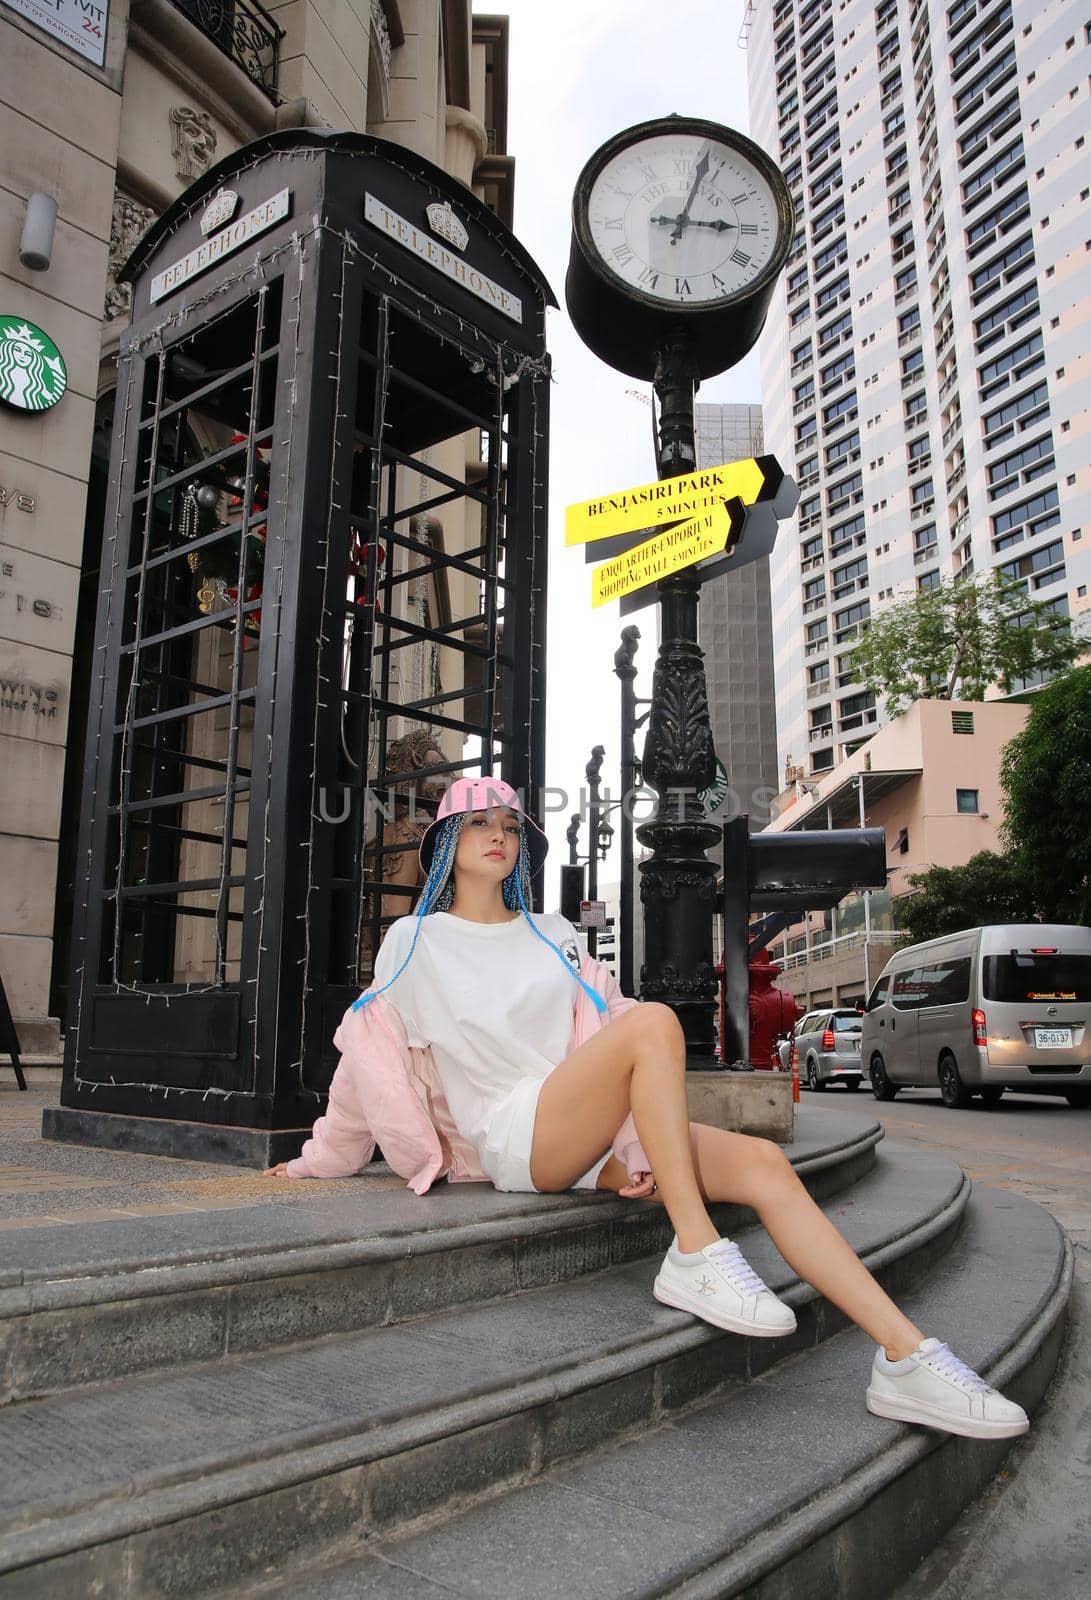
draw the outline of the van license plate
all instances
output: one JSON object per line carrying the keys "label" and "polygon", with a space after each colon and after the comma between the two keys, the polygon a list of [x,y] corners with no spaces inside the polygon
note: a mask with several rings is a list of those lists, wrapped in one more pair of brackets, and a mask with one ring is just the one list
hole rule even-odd
{"label": "van license plate", "polygon": [[1036,1048],[1044,1049],[1059,1048],[1070,1048],[1072,1044],[1072,1029],[1067,1027],[1055,1028],[1049,1028],[1035,1027],[1034,1032],[1034,1040]]}

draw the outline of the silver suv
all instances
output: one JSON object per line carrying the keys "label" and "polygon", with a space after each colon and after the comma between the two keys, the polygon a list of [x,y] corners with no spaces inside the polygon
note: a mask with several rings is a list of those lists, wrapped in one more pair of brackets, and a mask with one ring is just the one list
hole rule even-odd
{"label": "silver suv", "polygon": [[813,1090],[824,1089],[829,1083],[840,1082],[850,1091],[858,1090],[862,1076],[860,1048],[862,1015],[858,1010],[846,1008],[830,1008],[807,1013],[796,1026],[793,1043],[798,1051],[800,1080]]}

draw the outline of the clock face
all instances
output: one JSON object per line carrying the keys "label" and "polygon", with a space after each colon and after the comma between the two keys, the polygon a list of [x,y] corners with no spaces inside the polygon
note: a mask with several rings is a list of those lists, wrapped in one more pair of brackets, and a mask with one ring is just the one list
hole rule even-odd
{"label": "clock face", "polygon": [[608,272],[633,292],[669,306],[721,304],[749,291],[777,257],[782,227],[776,192],[767,174],[742,151],[713,137],[678,129],[642,137],[613,153],[592,181],[586,204],[586,226],[591,243]]}

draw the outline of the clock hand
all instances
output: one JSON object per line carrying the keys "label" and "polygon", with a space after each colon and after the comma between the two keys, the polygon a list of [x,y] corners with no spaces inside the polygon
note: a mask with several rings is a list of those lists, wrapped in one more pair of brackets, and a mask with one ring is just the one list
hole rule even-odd
{"label": "clock hand", "polygon": [[[690,226],[711,228],[721,231],[737,227],[738,224],[721,219],[713,219],[709,220],[688,218],[686,225]],[[679,218],[669,216],[653,216],[648,220],[653,224],[675,225]]]}
{"label": "clock hand", "polygon": [[680,239],[689,219],[689,212],[701,182],[707,173],[710,159],[710,149],[706,147],[694,170],[694,180],[682,211],[676,219],[674,229],[671,236],[671,244]]}

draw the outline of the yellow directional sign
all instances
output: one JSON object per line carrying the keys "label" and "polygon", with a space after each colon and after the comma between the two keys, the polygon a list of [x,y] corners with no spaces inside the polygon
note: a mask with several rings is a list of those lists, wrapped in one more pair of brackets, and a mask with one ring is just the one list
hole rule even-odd
{"label": "yellow directional sign", "polygon": [[733,533],[734,523],[725,501],[718,499],[708,511],[663,533],[596,567],[592,574],[592,607],[598,607],[714,554],[726,551]]}
{"label": "yellow directional sign", "polygon": [[762,498],[767,476],[759,460],[750,458],[676,477],[672,477],[567,507],[565,544],[572,546],[699,516],[736,497],[747,507]]}

